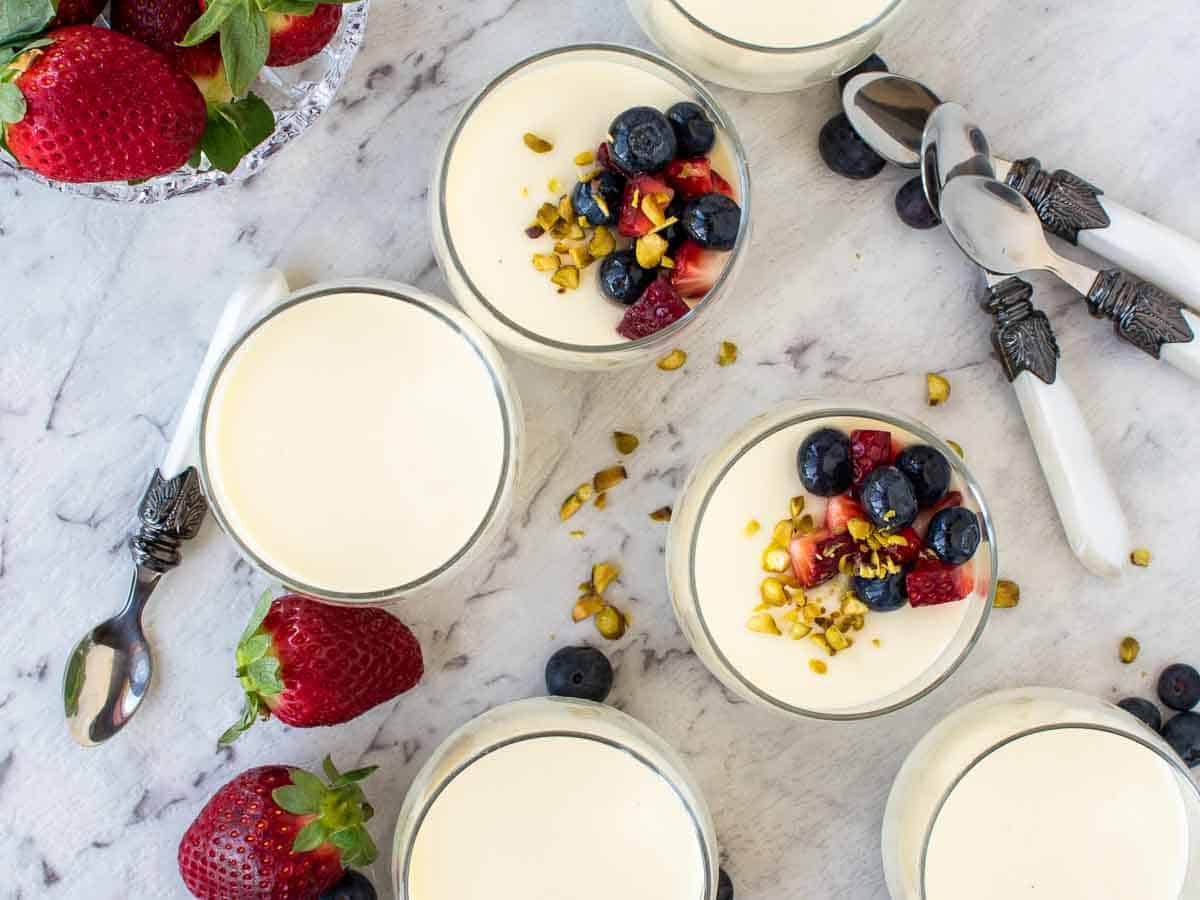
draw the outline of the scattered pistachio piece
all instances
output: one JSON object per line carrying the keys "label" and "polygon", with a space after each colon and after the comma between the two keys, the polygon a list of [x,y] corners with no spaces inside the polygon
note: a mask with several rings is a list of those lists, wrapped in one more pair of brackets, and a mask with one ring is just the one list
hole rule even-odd
{"label": "scattered pistachio piece", "polygon": [[607,496],[608,498],[607,492],[600,492],[595,497],[594,502],[594,506],[599,509],[605,509],[608,503]]}
{"label": "scattered pistachio piece", "polygon": [[738,348],[735,343],[728,341],[722,341],[719,346],[718,357],[718,365],[724,367],[733,364],[738,359]]}
{"label": "scattered pistachio piece", "polygon": [[780,636],[781,632],[773,617],[770,613],[763,612],[752,615],[747,622],[747,628],[757,633]]}
{"label": "scattered pistachio piece", "polygon": [[772,538],[773,542],[781,546],[788,546],[793,536],[794,529],[792,521],[789,519],[779,520],[774,527],[772,534]]}
{"label": "scattered pistachio piece", "polygon": [[821,675],[826,674],[828,670],[828,666],[824,661],[817,659],[809,659],[809,668],[815,673]]}
{"label": "scattered pistachio piece", "polygon": [[881,646],[881,641],[879,638],[875,638],[873,639],[872,640],[872,644],[877,648]]}
{"label": "scattered pistachio piece", "polygon": [[775,573],[783,573],[791,567],[791,558],[787,549],[776,544],[772,543],[763,551],[762,566],[765,571]]}
{"label": "scattered pistachio piece", "polygon": [[614,237],[609,229],[605,226],[598,226],[592,236],[587,248],[593,258],[602,258],[614,252],[616,246]]}
{"label": "scattered pistachio piece", "polygon": [[926,377],[927,389],[927,402],[930,407],[941,405],[949,399],[951,391],[950,382],[942,376],[935,373],[927,373]]}
{"label": "scattered pistachio piece", "polygon": [[811,632],[812,628],[800,622],[795,622],[788,628],[788,636],[793,640],[800,640],[808,636]]}
{"label": "scattered pistachio piece", "polygon": [[591,583],[596,594],[603,595],[605,591],[612,581],[619,576],[619,570],[615,565],[605,562],[593,565]]}
{"label": "scattered pistachio piece", "polygon": [[663,226],[667,220],[662,208],[659,204],[658,195],[645,195],[641,200],[640,207],[642,212],[651,222],[656,227]]}
{"label": "scattered pistachio piece", "polygon": [[857,596],[852,593],[847,593],[843,598],[841,605],[841,611],[847,616],[865,616],[869,610],[867,606],[859,600]]}
{"label": "scattered pistachio piece", "polygon": [[577,289],[580,283],[580,271],[578,267],[574,265],[566,265],[560,267],[551,278],[551,281],[566,290],[572,290]]}
{"label": "scattered pistachio piece", "polygon": [[620,465],[617,465],[601,470],[594,475],[593,482],[594,489],[598,492],[605,492],[627,478],[627,473],[624,467]]}
{"label": "scattered pistachio piece", "polygon": [[591,499],[594,493],[593,485],[586,482],[578,486],[574,495],[582,502],[586,502]]}
{"label": "scattered pistachio piece", "polygon": [[526,132],[523,136],[523,141],[525,146],[535,153],[542,154],[549,152],[554,149],[552,143],[531,132]]}
{"label": "scattered pistachio piece", "polygon": [[669,371],[673,371],[683,367],[687,360],[687,356],[686,352],[680,349],[676,348],[666,355],[657,361],[657,366],[660,370]]}
{"label": "scattered pistachio piece", "polygon": [[1015,582],[1008,580],[1000,579],[997,584],[995,596],[993,604],[995,608],[1014,608],[1019,604],[1020,598],[1020,588]]}
{"label": "scattered pistachio piece", "polygon": [[547,203],[543,203],[539,208],[535,216],[537,224],[539,224],[547,231],[551,229],[560,219],[557,208],[553,204]]}
{"label": "scattered pistachio piece", "polygon": [[804,514],[797,519],[794,524],[796,533],[803,535],[809,534],[814,530],[815,526],[813,518],[811,514]]}
{"label": "scattered pistachio piece", "polygon": [[582,538],[585,534],[585,532],[581,530],[573,530],[568,533],[573,538]]}
{"label": "scattered pistachio piece", "polygon": [[573,493],[564,501],[560,508],[560,520],[565,521],[573,516],[582,507],[583,503],[576,494]]}
{"label": "scattered pistachio piece", "polygon": [[643,268],[649,270],[658,267],[668,248],[668,241],[660,235],[655,233],[651,233],[638,238],[635,245],[635,253],[638,264]]}
{"label": "scattered pistachio piece", "polygon": [[530,193],[528,186],[522,186],[521,191],[521,196],[524,198],[528,198]]}
{"label": "scattered pistachio piece", "polygon": [[667,522],[671,521],[672,509],[670,506],[663,506],[651,512],[649,516],[653,521],[660,522]]}
{"label": "scattered pistachio piece", "polygon": [[866,540],[871,537],[872,531],[872,527],[869,521],[859,518],[851,518],[847,523],[847,529],[853,538],[858,541]]}
{"label": "scattered pistachio piece", "polygon": [[551,177],[547,184],[548,191],[551,193],[558,193],[561,189],[561,184],[556,177]]}
{"label": "scattered pistachio piece", "polygon": [[595,157],[594,153],[590,150],[586,150],[577,154],[574,158],[574,164],[578,166],[584,166],[589,165],[594,161]]}
{"label": "scattered pistachio piece", "polygon": [[947,439],[945,442],[960,458],[965,459],[965,453],[962,447],[957,442]]}
{"label": "scattered pistachio piece", "polygon": [[584,269],[594,261],[587,248],[583,246],[574,246],[568,252],[577,269]]}
{"label": "scattered pistachio piece", "polygon": [[763,579],[760,585],[760,595],[763,602],[769,606],[784,606],[787,602],[787,597],[782,583],[777,579],[770,577]]}
{"label": "scattered pistachio piece", "polygon": [[1140,567],[1149,567],[1151,560],[1151,554],[1149,550],[1144,548],[1139,548],[1132,551],[1130,555],[1130,560],[1133,565]]}
{"label": "scattered pistachio piece", "polygon": [[560,219],[569,223],[574,224],[575,212],[570,196],[564,193],[559,199],[556,210]]}
{"label": "scattered pistachio piece", "polygon": [[752,536],[758,532],[761,528],[761,524],[755,519],[750,519],[743,528],[743,532],[747,537]]}
{"label": "scattered pistachio piece", "polygon": [[635,435],[628,433],[617,431],[612,434],[613,441],[616,448],[621,455],[630,455],[638,448],[640,441]]}
{"label": "scattered pistachio piece", "polygon": [[596,613],[594,621],[598,632],[605,638],[609,640],[617,640],[625,634],[627,624],[624,615],[614,607],[606,605]]}
{"label": "scattered pistachio piece", "polygon": [[585,232],[582,226],[575,222],[568,223],[567,236],[568,238],[575,241],[582,241],[585,237]]}
{"label": "scattered pistachio piece", "polygon": [[791,498],[789,502],[789,513],[793,521],[797,520],[803,512],[805,507],[805,498],[802,494]]}
{"label": "scattered pistachio piece", "polygon": [[1134,638],[1130,636],[1126,636],[1121,641],[1119,645],[1119,657],[1123,664],[1130,664],[1135,661],[1140,651],[1140,643]]}
{"label": "scattered pistachio piece", "polygon": [[837,626],[831,625],[825,630],[825,638],[832,649],[837,652],[847,649],[851,646],[851,642]]}
{"label": "scattered pistachio piece", "polygon": [[547,271],[554,272],[559,268],[560,262],[556,254],[542,254],[536,253],[532,255],[532,263],[535,269],[545,272]]}
{"label": "scattered pistachio piece", "polygon": [[594,594],[585,594],[578,599],[572,611],[572,619],[576,622],[580,622],[597,614],[605,605],[602,599]]}
{"label": "scattered pistachio piece", "polygon": [[815,633],[809,635],[809,639],[826,651],[828,655],[832,656],[836,654],[836,650],[831,645],[824,633]]}

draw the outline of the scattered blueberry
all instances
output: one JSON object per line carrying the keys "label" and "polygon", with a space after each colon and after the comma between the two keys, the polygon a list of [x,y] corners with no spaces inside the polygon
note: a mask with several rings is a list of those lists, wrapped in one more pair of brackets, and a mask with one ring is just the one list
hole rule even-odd
{"label": "scattered blueberry", "polygon": [[860,491],[860,501],[869,518],[877,526],[893,532],[902,529],[914,523],[918,513],[917,499],[912,485],[898,468],[889,465],[877,467],[865,478]]}
{"label": "scattered blueberry", "polygon": [[844,89],[849,80],[858,75],[868,72],[885,72],[889,71],[887,64],[878,54],[872,54],[853,68],[839,76],[838,81],[839,94]]}
{"label": "scattered blueberry", "polygon": [[318,900],[376,900],[377,893],[371,882],[363,874],[349,869],[342,878],[332,886],[320,894]]}
{"label": "scattered blueberry", "polygon": [[1137,697],[1128,697],[1118,702],[1118,706],[1140,720],[1155,732],[1160,732],[1162,725],[1162,719],[1161,712],[1155,704],[1143,698]]}
{"label": "scattered blueberry", "polygon": [[1169,666],[1161,673],[1158,683],[1158,696],[1165,705],[1174,710],[1183,711],[1191,710],[1200,700],[1200,672],[1188,665],[1178,663]]}
{"label": "scattered blueberry", "polygon": [[693,157],[706,156],[715,144],[716,136],[715,127],[703,109],[697,104],[685,101],[676,104],[669,109],[666,115],[676,135],[679,155],[685,157]]}
{"label": "scattered blueberry", "polygon": [[667,254],[673,258],[680,247],[688,239],[688,235],[682,224],[682,219],[687,200],[682,195],[676,194],[669,204],[664,212],[668,220],[672,218],[679,220],[663,229],[660,233],[668,243],[668,249]]}
{"label": "scattered blueberry", "polygon": [[740,226],[741,210],[737,203],[722,193],[708,193],[692,199],[687,203],[681,222],[688,235],[703,247],[719,250],[730,250],[735,246]]}
{"label": "scattered blueberry", "polygon": [[908,602],[905,572],[899,572],[880,579],[871,579],[856,575],[853,578],[853,590],[858,599],[873,611],[880,612],[892,611],[902,607]]}
{"label": "scattered blueberry", "polygon": [[1200,765],[1200,715],[1190,712],[1182,712],[1172,717],[1163,727],[1161,735],[1180,756],[1190,769]]}
{"label": "scattered blueberry", "polygon": [[553,695],[601,702],[609,695],[613,682],[613,670],[607,657],[599,650],[587,646],[563,647],[551,656],[546,666],[545,675],[548,692]]}
{"label": "scattered blueberry", "polygon": [[897,458],[895,465],[909,480],[913,487],[919,505],[923,507],[932,506],[942,499],[949,487],[951,475],[950,465],[941,453],[929,445],[914,445],[904,449]]}
{"label": "scattered blueberry", "polygon": [[609,170],[601,170],[593,180],[577,182],[572,194],[572,205],[577,214],[586,217],[592,226],[613,225],[617,223],[621,207],[626,180],[616,172]]}
{"label": "scattered blueberry", "polygon": [[819,137],[819,151],[827,166],[836,173],[848,178],[860,180],[872,178],[884,168],[885,160],[873,151],[852,127],[846,115],[842,113],[829,120],[822,128]]}
{"label": "scattered blueberry", "polygon": [[634,107],[620,114],[611,124],[609,132],[612,138],[610,152],[613,159],[622,169],[634,174],[661,171],[677,154],[677,139],[671,123],[663,113],[650,107]]}
{"label": "scattered blueberry", "polygon": [[734,900],[734,889],[732,881],[726,870],[720,867],[719,871],[716,900]]}
{"label": "scattered blueberry", "polygon": [[624,250],[609,255],[602,260],[599,273],[601,288],[607,296],[625,305],[631,305],[638,300],[656,276],[655,271],[642,268],[637,262],[634,250]]}
{"label": "scattered blueberry", "polygon": [[845,492],[851,485],[853,474],[849,436],[832,428],[822,428],[810,434],[803,442],[798,452],[798,470],[804,488],[814,495],[828,497]]}
{"label": "scattered blueberry", "polygon": [[921,230],[932,228],[940,224],[940,219],[930,206],[926,197],[921,177],[917,176],[904,183],[896,194],[895,207],[900,219],[911,228]]}
{"label": "scattered blueberry", "polygon": [[961,506],[955,506],[940,510],[933,517],[929,526],[926,542],[942,561],[952,565],[961,565],[970,560],[976,552],[981,539],[981,531],[978,519],[974,512]]}

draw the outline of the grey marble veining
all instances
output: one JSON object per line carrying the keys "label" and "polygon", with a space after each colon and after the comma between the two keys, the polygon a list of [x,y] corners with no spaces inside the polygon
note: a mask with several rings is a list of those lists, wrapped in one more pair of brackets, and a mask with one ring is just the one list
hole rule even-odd
{"label": "grey marble veining", "polygon": [[[494,704],[540,692],[543,661],[556,646],[592,635],[567,619],[575,585],[597,559],[618,558],[626,571],[614,595],[627,599],[636,625],[611,651],[618,673],[613,701],[660,732],[685,755],[705,789],[739,898],[884,898],[877,830],[890,781],[908,749],[931,724],[961,702],[992,689],[1034,682],[1072,686],[1110,697],[1146,690],[1163,663],[1200,656],[1194,633],[1196,528],[1200,507],[1200,388],[1115,341],[1070,293],[1045,278],[1033,279],[1063,347],[1062,373],[1074,383],[1140,543],[1154,550],[1154,566],[1113,585],[1087,576],[1066,548],[1015,402],[991,350],[971,271],[942,230],[914,234],[896,221],[891,198],[907,175],[893,169],[865,184],[829,175],[816,155],[816,131],[837,108],[833,89],[764,97],[718,90],[746,140],[755,184],[755,242],[738,287],[683,342],[692,360],[675,374],[647,366],[604,376],[556,372],[510,356],[530,428],[516,511],[496,554],[453,586],[400,609],[422,640],[429,674],[418,690],[341,728],[306,732],[260,724],[230,751],[214,751],[215,738],[238,712],[231,650],[255,597],[266,585],[210,524],[161,589],[147,617],[160,668],[146,707],[122,737],[90,753],[71,744],[59,715],[63,659],[79,633],[117,607],[127,585],[126,530],[226,295],[239,277],[267,263],[282,266],[295,286],[334,276],[382,275],[445,294],[427,239],[426,192],[436,144],[460,104],[498,69],[532,51],[581,39],[646,43],[620,2],[527,0],[424,3],[376,0],[364,50],[334,110],[250,183],[144,210],[86,202],[8,178],[0,180],[0,609],[0,897],[183,897],[174,861],[178,838],[213,789],[244,768],[265,762],[380,764],[368,788],[379,810],[373,834],[386,849],[405,788],[436,743],[461,722]],[[848,725],[791,722],[733,699],[690,654],[669,610],[662,561],[666,531],[645,513],[671,500],[689,467],[750,415],[812,394],[867,399],[919,417],[963,445],[996,513],[1002,574],[1022,584],[1021,608],[998,612],[964,668],[925,701],[883,719]],[[911,0],[922,11],[882,47],[891,64],[970,106],[1000,152],[1070,167],[1126,204],[1200,237],[1198,138],[1200,19],[1177,3]],[[564,494],[611,458],[607,435],[617,426],[644,438],[607,512],[579,515],[585,538],[572,541],[555,514]],[[923,409],[923,373],[947,372],[955,393],[945,408]],[[1116,662],[1116,643],[1126,632],[1140,637],[1144,655],[1130,668]],[[719,340],[736,340],[743,354],[734,368],[715,367]]]}

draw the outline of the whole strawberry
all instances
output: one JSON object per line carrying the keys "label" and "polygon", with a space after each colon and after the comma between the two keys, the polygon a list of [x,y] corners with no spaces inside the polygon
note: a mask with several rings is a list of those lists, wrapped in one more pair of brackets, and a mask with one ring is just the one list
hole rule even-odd
{"label": "whole strawberry", "polygon": [[125,35],[87,24],[55,30],[33,48],[17,55],[0,73],[0,122],[9,151],[23,165],[52,179],[73,182],[144,179],[170,172],[185,164],[198,146],[206,125],[206,105],[197,87],[163,55]]}
{"label": "whole strawberry", "polygon": [[102,11],[108,0],[59,0],[54,16],[46,27],[50,29],[80,24],[92,24]]}
{"label": "whole strawberry", "polygon": [[189,892],[202,900],[296,900],[315,897],[340,880],[348,867],[372,863],[378,852],[364,825],[374,815],[359,783],[375,770],[373,766],[340,774],[328,756],[322,764],[330,784],[305,770],[276,765],[251,768],[222,787],[212,796],[182,837],[177,856],[180,874]]}
{"label": "whole strawberry", "polygon": [[332,39],[336,32],[342,17],[342,6],[332,3],[318,3],[310,14],[302,15],[267,12],[267,22],[270,35],[270,48],[266,65],[274,67],[295,65],[308,59],[320,52]]}
{"label": "whole strawberry", "polygon": [[171,55],[192,24],[201,14],[199,0],[112,0],[111,13],[112,27],[163,53]]}
{"label": "whole strawberry", "polygon": [[246,692],[246,703],[242,718],[219,739],[222,744],[231,743],[259,717],[273,716],[296,728],[341,724],[412,688],[424,674],[421,649],[410,629],[381,609],[335,607],[302,595],[289,594],[273,601],[267,591],[261,598],[237,648],[237,673]]}

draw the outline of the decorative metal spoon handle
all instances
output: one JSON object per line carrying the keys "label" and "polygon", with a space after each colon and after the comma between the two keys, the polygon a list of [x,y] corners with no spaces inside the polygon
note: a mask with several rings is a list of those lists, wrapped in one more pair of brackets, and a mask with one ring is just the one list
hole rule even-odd
{"label": "decorative metal spoon handle", "polygon": [[196,536],[208,511],[208,505],[201,491],[198,473],[195,467],[190,466],[174,477],[165,478],[160,470],[155,471],[139,506],[138,514],[139,526],[129,539],[129,546],[135,565],[162,574],[177,566],[181,562],[180,547],[183,542]]}

